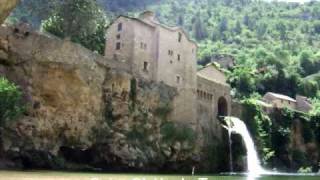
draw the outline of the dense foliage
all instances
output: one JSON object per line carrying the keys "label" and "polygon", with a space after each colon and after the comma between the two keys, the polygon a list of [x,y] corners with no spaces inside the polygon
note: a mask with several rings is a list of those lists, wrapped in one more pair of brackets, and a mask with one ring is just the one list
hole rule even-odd
{"label": "dense foliage", "polygon": [[136,15],[144,9],[150,9],[155,11],[160,21],[165,24],[182,26],[199,45],[198,62],[202,66],[209,62],[212,56],[218,54],[228,54],[234,56],[236,61],[236,67],[229,72],[229,81],[233,88],[233,94],[240,99],[248,97],[253,93],[257,92],[261,95],[268,91],[272,91],[285,94],[294,97],[297,93],[311,97],[317,97],[320,82],[317,74],[320,67],[320,54],[316,51],[319,47],[320,33],[320,2],[312,2],[303,4],[280,2],[275,2],[244,0],[132,0],[96,0],[74,0],[66,2],[54,0],[49,3],[33,0],[24,0],[10,18],[14,22],[21,18],[37,24],[44,20],[44,29],[61,37],[70,37],[74,41],[82,44],[90,49],[103,53],[104,34],[105,24],[98,6],[102,7],[106,12],[108,19],[113,19],[119,14]]}
{"label": "dense foliage", "polygon": [[19,116],[23,111],[24,108],[23,108],[21,100],[22,100],[22,94],[18,87],[6,79],[2,77],[0,77],[0,126],[2,126],[6,125],[9,121],[13,120]]}
{"label": "dense foliage", "polygon": [[55,12],[43,23],[43,27],[46,31],[63,38],[69,38],[73,41],[81,44],[89,49],[94,50],[102,54],[104,51],[105,38],[106,20],[104,14],[95,1],[89,0],[72,0],[68,1],[61,2],[59,6]]}

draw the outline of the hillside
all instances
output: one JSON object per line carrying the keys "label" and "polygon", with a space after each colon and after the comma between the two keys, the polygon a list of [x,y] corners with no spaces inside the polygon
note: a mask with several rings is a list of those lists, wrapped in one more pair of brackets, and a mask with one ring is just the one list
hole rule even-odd
{"label": "hillside", "polygon": [[[312,2],[304,4],[278,2],[242,0],[132,0],[128,1],[122,0],[115,1],[111,0],[98,0],[98,5],[105,10],[106,18],[108,23],[119,14],[127,14],[133,16],[146,9],[155,11],[160,21],[165,24],[182,26],[199,45],[198,58],[199,65],[206,65],[210,60],[212,55],[221,54],[228,54],[235,57],[237,66],[229,72],[229,81],[233,88],[233,95],[238,98],[248,97],[257,92],[261,95],[268,91],[272,91],[292,96],[296,95],[297,93],[311,97],[317,97],[319,89],[319,84],[312,80],[305,81],[303,78],[320,70],[320,53],[317,53],[320,45],[320,2]],[[59,2],[41,3],[43,1],[24,0],[9,19],[14,23],[22,19],[27,19],[37,27],[43,22],[54,15],[55,8]],[[95,38],[91,36],[88,42],[85,37],[76,38],[75,42],[81,43],[85,46],[92,49],[98,48],[99,53],[103,48],[103,40],[99,39],[99,47],[94,42]],[[101,29],[96,35],[103,36],[103,30]],[[57,33],[51,30],[53,34]]]}

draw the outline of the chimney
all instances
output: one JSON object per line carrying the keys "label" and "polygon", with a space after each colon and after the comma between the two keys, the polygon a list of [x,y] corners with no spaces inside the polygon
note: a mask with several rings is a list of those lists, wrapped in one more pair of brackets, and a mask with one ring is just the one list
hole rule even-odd
{"label": "chimney", "polygon": [[156,21],[155,14],[154,12],[150,11],[146,11],[144,12],[139,15],[139,19],[143,20],[152,21]]}

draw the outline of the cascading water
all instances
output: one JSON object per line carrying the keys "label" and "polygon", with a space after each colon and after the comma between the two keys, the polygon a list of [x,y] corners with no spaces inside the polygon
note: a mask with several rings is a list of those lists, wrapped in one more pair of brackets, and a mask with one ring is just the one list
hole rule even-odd
{"label": "cascading water", "polygon": [[233,172],[233,164],[232,149],[232,138],[231,140],[232,130],[230,129],[228,129],[228,135],[229,139],[228,137],[229,141],[229,160],[230,172]]}
{"label": "cascading water", "polygon": [[[249,175],[255,175],[264,174],[265,170],[261,167],[259,158],[255,148],[254,143],[244,122],[239,119],[235,117],[225,117],[225,122],[228,124],[225,127],[229,132],[236,133],[241,135],[245,144],[246,149],[247,153],[247,167]],[[231,135],[228,137],[231,138]],[[231,142],[230,139],[229,142]]]}

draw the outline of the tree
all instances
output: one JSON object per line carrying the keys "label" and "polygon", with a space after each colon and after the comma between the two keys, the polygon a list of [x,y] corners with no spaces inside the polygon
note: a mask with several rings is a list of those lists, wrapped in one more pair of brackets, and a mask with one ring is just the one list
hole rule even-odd
{"label": "tree", "polygon": [[56,12],[47,20],[43,24],[43,29],[59,37],[64,38],[70,38],[74,42],[79,43],[92,50],[95,50],[103,54],[104,40],[104,30],[106,26],[106,19],[104,14],[97,4],[95,0],[70,0],[62,2]]}
{"label": "tree", "polygon": [[305,76],[312,74],[318,71],[317,70],[316,68],[315,70],[314,63],[312,57],[312,52],[308,51],[305,51],[301,52],[301,53],[299,57],[300,63],[300,65],[302,68]]}
{"label": "tree", "polygon": [[236,89],[237,91],[236,97],[247,97],[256,90],[256,82],[254,76],[254,74],[251,68],[251,67],[242,66],[235,69],[229,76],[228,80],[232,87]]}
{"label": "tree", "polygon": [[19,116],[23,112],[22,99],[22,94],[18,87],[12,83],[11,83],[6,79],[2,77],[0,77],[0,126],[3,126],[10,121],[13,120]]}
{"label": "tree", "polygon": [[223,17],[220,22],[219,24],[219,28],[220,34],[221,34],[226,31],[228,30],[228,21],[226,17]]}
{"label": "tree", "polygon": [[302,95],[309,97],[316,97],[317,93],[319,90],[319,86],[317,82],[313,80],[309,80],[305,79],[306,80],[302,81],[301,82],[299,85],[299,93]]}
{"label": "tree", "polygon": [[257,26],[256,32],[258,39],[260,39],[261,40],[267,31],[267,27],[268,27],[266,23],[262,22],[263,23],[259,23]]}
{"label": "tree", "polygon": [[208,37],[208,34],[206,29],[202,21],[199,16],[197,16],[193,19],[195,19],[193,28],[194,36],[196,39],[197,40],[202,40]]}
{"label": "tree", "polygon": [[276,24],[276,28],[280,34],[280,40],[285,41],[287,40],[287,29],[286,25],[282,22],[280,20],[280,22]]}
{"label": "tree", "polygon": [[234,29],[234,32],[239,35],[239,33],[240,35],[242,31],[242,27],[240,21],[237,21]]}

